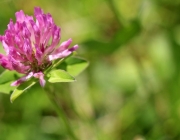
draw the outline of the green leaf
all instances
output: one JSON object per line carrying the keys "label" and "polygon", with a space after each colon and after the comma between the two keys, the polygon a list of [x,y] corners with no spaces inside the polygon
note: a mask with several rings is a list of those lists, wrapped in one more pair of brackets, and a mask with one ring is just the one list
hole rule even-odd
{"label": "green leaf", "polygon": [[28,89],[34,85],[35,85],[36,81],[32,79],[33,80],[30,80],[26,82],[23,83],[16,88],[11,95],[10,100],[12,102],[23,93]]}
{"label": "green leaf", "polygon": [[50,83],[63,82],[74,82],[75,80],[75,78],[70,75],[70,74],[63,70],[53,70],[49,72],[47,76],[48,76],[48,80]]}
{"label": "green leaf", "polygon": [[76,76],[80,74],[89,64],[90,63],[85,60],[81,58],[77,57],[71,57],[66,60],[65,61],[67,65],[66,70],[66,71],[72,75],[72,76]]}
{"label": "green leaf", "polygon": [[11,82],[3,83],[5,84],[0,84],[0,93],[10,94],[12,91],[13,93],[13,91],[16,87],[15,86],[11,86],[12,80]]}
{"label": "green leaf", "polygon": [[5,71],[1,73],[0,78],[0,84],[4,84],[11,81],[15,81],[17,79],[22,75],[14,71],[5,70]]}

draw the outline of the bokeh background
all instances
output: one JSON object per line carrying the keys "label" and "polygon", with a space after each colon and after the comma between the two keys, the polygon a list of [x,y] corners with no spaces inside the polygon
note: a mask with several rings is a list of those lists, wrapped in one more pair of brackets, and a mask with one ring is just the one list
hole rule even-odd
{"label": "bokeh background", "polygon": [[[11,17],[15,21],[15,12],[21,9],[27,14],[33,15],[34,6],[39,6],[43,9],[45,13],[51,13],[57,25],[61,27],[62,41],[72,37],[74,44],[79,44],[78,55],[86,58],[90,63],[89,67],[78,77],[76,82],[70,84],[64,83],[54,84],[55,88],[54,92],[67,115],[74,131],[80,140],[176,140],[180,139],[180,41],[180,0],[77,0],[51,0],[47,1],[43,0],[0,0],[0,34],[3,34]],[[0,140],[68,140],[63,124],[59,122],[57,115],[43,90],[39,86],[35,86],[17,99],[12,105],[9,100],[10,95],[4,94],[0,94]],[[1,73],[4,70],[0,68]]]}

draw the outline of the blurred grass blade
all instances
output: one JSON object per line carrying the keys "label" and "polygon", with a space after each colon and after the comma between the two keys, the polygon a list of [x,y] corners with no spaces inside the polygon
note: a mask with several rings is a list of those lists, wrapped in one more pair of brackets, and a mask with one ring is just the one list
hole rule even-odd
{"label": "blurred grass blade", "polygon": [[100,55],[105,55],[110,54],[117,50],[120,47],[128,42],[134,37],[141,31],[141,26],[139,21],[137,20],[135,20],[131,22],[131,24],[116,31],[109,42],[96,40],[88,40],[82,44],[87,47],[88,51],[89,49],[88,53],[90,52],[94,52],[99,54]]}
{"label": "blurred grass blade", "polygon": [[48,80],[50,83],[63,82],[74,82],[75,80],[75,78],[70,75],[70,74],[63,70],[53,70],[49,72],[48,75]]}
{"label": "blurred grass blade", "polygon": [[28,89],[32,87],[34,84],[35,86],[36,81],[32,80],[30,80],[28,81],[23,83],[16,88],[11,95],[10,100],[12,102],[23,93]]}

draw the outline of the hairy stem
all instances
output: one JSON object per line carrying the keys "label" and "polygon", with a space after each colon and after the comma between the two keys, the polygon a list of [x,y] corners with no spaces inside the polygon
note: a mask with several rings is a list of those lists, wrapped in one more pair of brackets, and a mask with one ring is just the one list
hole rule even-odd
{"label": "hairy stem", "polygon": [[72,140],[78,140],[73,131],[68,120],[66,115],[61,107],[61,106],[58,105],[55,99],[55,96],[52,94],[51,93],[48,87],[46,85],[45,90],[45,91],[54,108],[60,119],[62,119],[65,127],[68,134],[68,136],[70,136]]}

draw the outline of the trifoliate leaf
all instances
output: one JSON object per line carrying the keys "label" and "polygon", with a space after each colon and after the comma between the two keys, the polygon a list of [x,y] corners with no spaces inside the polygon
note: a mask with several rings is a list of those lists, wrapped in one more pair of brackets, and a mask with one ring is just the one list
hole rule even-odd
{"label": "trifoliate leaf", "polygon": [[80,74],[89,64],[89,62],[88,62],[84,59],[77,57],[70,57],[66,59],[62,64],[57,67],[58,68],[63,69],[65,70],[73,76],[75,77],[76,76]]}
{"label": "trifoliate leaf", "polygon": [[75,57],[71,57],[69,58],[65,61],[67,64],[67,72],[73,75],[74,76],[76,76],[80,74],[89,64],[87,61],[81,58]]}
{"label": "trifoliate leaf", "polygon": [[0,84],[0,93],[11,94],[9,93],[13,92],[13,90],[17,87],[11,86],[11,83],[13,82],[6,82],[8,83]]}
{"label": "trifoliate leaf", "polygon": [[26,82],[23,83],[16,88],[11,95],[10,100],[12,102],[23,93],[28,89],[32,87],[34,84],[35,86],[36,80],[35,82],[32,78],[32,80],[30,80]]}
{"label": "trifoliate leaf", "polygon": [[0,85],[3,84],[7,83],[8,82],[14,81],[20,77],[20,75],[23,75],[21,74],[20,74],[14,71],[5,70],[5,71],[1,73],[0,78]]}
{"label": "trifoliate leaf", "polygon": [[74,82],[75,80],[75,78],[70,75],[70,74],[63,70],[58,70],[54,69],[56,70],[52,70],[48,73],[47,78],[48,76],[48,80],[50,83],[63,82]]}

